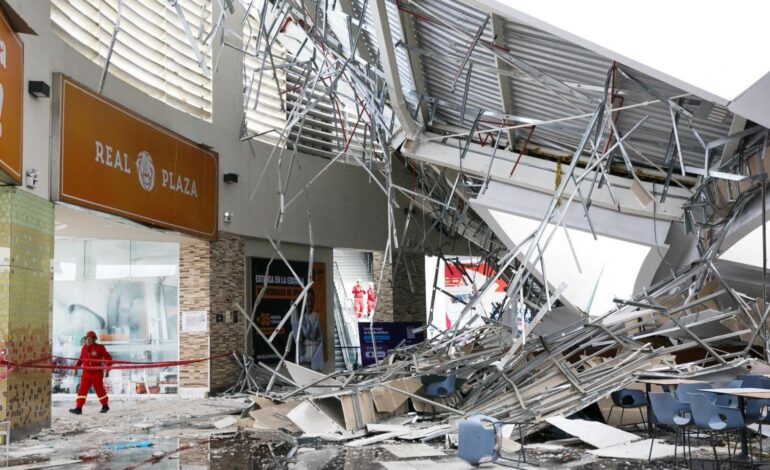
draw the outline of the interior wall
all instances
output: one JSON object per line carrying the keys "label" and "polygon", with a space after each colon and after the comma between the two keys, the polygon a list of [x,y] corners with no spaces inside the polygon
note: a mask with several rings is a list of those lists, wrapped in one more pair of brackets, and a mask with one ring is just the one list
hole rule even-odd
{"label": "interior wall", "polygon": [[[268,165],[261,184],[254,193],[256,183],[267,163],[272,146],[256,141],[240,142],[242,75],[241,53],[226,46],[221,55],[218,70],[213,81],[213,117],[210,123],[170,107],[112,76],[107,77],[103,94],[135,112],[192,140],[210,146],[220,154],[219,230],[254,237],[264,237],[268,232],[272,237],[295,243],[309,243],[307,213],[309,208],[313,223],[313,241],[319,245],[366,249],[382,249],[386,242],[386,219],[371,215],[384,213],[385,195],[361,168],[343,164],[334,164],[311,187],[307,198],[301,197],[285,211],[281,232],[273,231],[279,207],[277,157]],[[50,27],[50,0],[8,0],[10,4],[39,35],[21,35],[25,48],[25,80],[42,80],[51,85],[53,73],[60,72],[93,89],[97,88],[102,69],[58,38]],[[24,104],[24,169],[37,169],[40,181],[33,193],[50,200],[50,141],[44,137],[51,134],[51,99],[36,99],[25,93]],[[287,201],[327,164],[328,160],[298,153],[287,192]],[[231,31],[241,31],[238,13],[227,18],[226,27]],[[240,176],[238,184],[227,185],[221,182],[223,173],[236,173]],[[287,151],[283,159],[282,176],[287,176],[290,155]],[[226,211],[233,213],[232,223],[224,224],[221,215]],[[238,47],[240,38],[236,35],[227,35],[227,42]],[[217,18],[219,6],[215,1],[213,15]],[[218,54],[219,44],[215,40],[214,57]]]}

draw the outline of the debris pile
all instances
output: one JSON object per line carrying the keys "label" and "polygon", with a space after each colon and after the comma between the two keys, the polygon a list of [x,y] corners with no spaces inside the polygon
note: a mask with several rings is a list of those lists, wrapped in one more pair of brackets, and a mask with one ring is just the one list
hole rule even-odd
{"label": "debris pile", "polygon": [[[244,104],[241,140],[269,139],[274,145],[256,181],[252,199],[261,184],[276,184],[279,198],[273,233],[264,233],[274,251],[251,309],[237,306],[248,326],[245,343],[255,334],[273,351],[274,362],[257,361],[244,352],[235,357],[242,374],[229,393],[252,393],[254,405],[238,422],[242,427],[281,429],[357,447],[392,439],[426,442],[437,438],[453,442],[459,420],[479,413],[505,422],[504,437],[516,440],[578,412],[642,378],[714,380],[769,369],[764,361],[770,340],[765,275],[761,297],[742,294],[724,279],[716,263],[724,242],[749,208],[761,203],[764,226],[768,130],[756,125],[735,132],[702,116],[701,101],[619,64],[593,65],[592,74],[604,81],[584,87],[560,80],[545,62],[530,62],[505,45],[504,29],[523,27],[455,2],[462,19],[438,0],[411,1],[314,2],[266,1],[245,2],[240,25],[249,30],[241,50],[244,60]],[[373,366],[361,369],[345,354],[345,370],[324,374],[299,366],[299,352],[314,257],[312,218],[308,211],[308,274],[304,279],[292,269],[278,239],[286,213],[332,165],[343,162],[357,165],[386,196],[387,241],[383,251],[394,275],[412,276],[401,257],[415,212],[425,219],[414,247],[442,258],[456,241],[470,245],[496,273],[468,299],[459,319],[444,331],[429,330],[425,343],[391,350]],[[666,220],[679,223],[692,245],[676,249],[696,254],[670,261],[655,247],[670,275],[629,299],[615,298],[615,309],[594,317],[558,304],[566,286],[550,283],[543,257],[556,233],[577,216],[597,239],[592,207],[650,218],[655,236],[658,210],[669,209]],[[488,189],[491,181],[509,183],[531,141],[556,162],[554,188],[536,229],[514,248],[469,209],[471,201]],[[286,264],[301,291],[279,323],[264,331],[255,320],[273,262]],[[329,163],[297,189],[293,177],[299,151],[325,157]],[[478,314],[475,308],[499,278],[506,282],[506,297],[495,314]],[[512,116],[511,83],[533,92],[535,103],[528,116]],[[503,110],[483,99],[490,80],[505,86]],[[236,13],[225,9],[206,39],[218,37],[225,46],[225,18]],[[451,87],[425,86],[423,78],[434,78],[444,69]],[[435,278],[427,328],[432,328],[437,284]],[[502,177],[495,167],[496,159],[514,164]],[[276,337],[280,329],[292,330],[281,350]],[[412,177],[412,188],[397,184],[400,171]],[[346,353],[353,345],[343,331],[339,338]],[[435,143],[441,155],[427,155],[423,149]],[[406,217],[402,228],[394,215],[404,208]],[[451,37],[450,55],[441,49],[445,37]],[[377,283],[377,299],[383,279],[384,264]],[[431,39],[418,44],[417,32]],[[265,178],[270,169],[277,170],[276,178]],[[573,261],[579,259],[570,241]]]}
{"label": "debris pile", "polygon": [[[618,307],[601,316],[591,316],[553,305],[563,286],[556,289],[523,329],[487,316],[457,324],[420,344],[394,349],[375,365],[361,369],[351,368],[326,375],[283,360],[276,366],[259,362],[255,367],[260,373],[250,375],[260,410],[252,412],[255,427],[264,419],[275,420],[269,425],[297,429],[302,433],[356,447],[392,439],[426,441],[443,438],[451,443],[460,419],[478,414],[494,417],[509,425],[503,436],[516,440],[578,412],[641,379],[699,379],[705,381],[733,378],[739,374],[770,372],[770,367],[759,358],[768,338],[766,325],[768,310],[762,301],[739,293],[721,277],[714,260],[723,239],[746,206],[762,194],[760,184],[742,186],[740,194],[732,200],[710,199],[707,205],[697,203],[708,197],[706,191],[696,191],[687,210],[700,241],[701,257],[663,281],[646,289],[633,299],[614,299]],[[510,253],[496,264],[512,284],[532,273],[526,265],[511,265],[515,253]],[[623,455],[628,449],[613,449],[626,441],[599,446],[605,455]],[[469,305],[481,297],[485,286]],[[696,360],[683,361],[689,354]]]}

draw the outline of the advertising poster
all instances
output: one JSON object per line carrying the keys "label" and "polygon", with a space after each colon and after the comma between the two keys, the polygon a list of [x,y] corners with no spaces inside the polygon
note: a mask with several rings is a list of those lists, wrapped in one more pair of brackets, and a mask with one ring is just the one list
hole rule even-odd
{"label": "advertising poster", "polygon": [[[450,328],[458,322],[461,313],[471,298],[478,292],[488,279],[496,275],[496,271],[490,266],[476,257],[458,257],[447,260],[450,262],[439,261],[438,265],[439,273],[437,280],[438,288],[434,304],[433,331],[444,331]],[[473,313],[481,317],[494,317],[499,314],[498,310],[505,297],[508,285],[504,280],[498,279],[494,285],[473,308]],[[433,279],[436,262],[435,257],[426,257],[426,279]],[[431,289],[426,289],[426,311],[430,310]],[[477,319],[478,324],[483,323],[482,319]],[[475,315],[466,315],[467,320]]]}
{"label": "advertising poster", "polygon": [[[267,289],[256,311],[255,322],[268,338],[279,326],[281,321],[303,289],[288,267],[279,259],[275,259],[270,267],[267,277]],[[321,331],[321,338],[326,339],[326,306],[325,263],[313,263],[313,285],[312,290],[314,298],[312,310],[316,315]],[[258,298],[262,289],[269,260],[268,258],[252,258],[253,302]],[[275,363],[280,359],[265,341],[254,330],[253,334],[255,360]],[[280,328],[272,345],[283,354],[292,328],[291,321],[287,320]],[[292,268],[304,284],[307,282],[308,263],[290,261]],[[295,348],[292,344],[287,360],[295,361]],[[323,360],[327,358],[327,347],[323,347]],[[296,311],[300,314],[301,303]]]}
{"label": "advertising poster", "polygon": [[420,322],[376,322],[372,324],[362,322],[358,324],[361,352],[361,362],[364,367],[375,363],[375,345],[371,344],[373,336],[376,344],[376,355],[380,360],[384,358],[389,351],[396,348],[400,345],[407,346],[420,343],[424,341],[424,325]]}

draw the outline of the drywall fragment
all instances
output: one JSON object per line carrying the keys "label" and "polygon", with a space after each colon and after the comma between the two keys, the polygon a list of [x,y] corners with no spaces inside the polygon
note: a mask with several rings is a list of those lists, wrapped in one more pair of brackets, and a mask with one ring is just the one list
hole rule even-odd
{"label": "drywall fragment", "polygon": [[285,366],[295,383],[301,387],[314,385],[307,388],[308,393],[313,394],[318,394],[327,393],[342,387],[342,383],[332,378],[329,378],[325,375],[310,369],[288,362],[283,362]]}
{"label": "drywall fragment", "polygon": [[214,426],[218,429],[223,429],[237,424],[237,419],[231,416],[228,416],[224,418],[215,422],[214,421]]}
{"label": "drywall fragment", "polygon": [[346,447],[360,447],[387,440],[396,438],[404,434],[409,431],[395,431],[393,432],[378,434],[361,439],[356,440],[346,443]]}
{"label": "drywall fragment", "polygon": [[[622,459],[632,459],[647,460],[650,455],[651,438],[645,440],[617,445],[589,451],[590,453],[599,457]],[[652,450],[652,459],[662,459],[674,456],[675,446],[668,444],[661,440],[656,440]]]}
{"label": "drywall fragment", "polygon": [[[393,413],[407,401],[410,397],[407,395],[385,387],[378,386],[373,388],[371,392],[376,410],[383,413]],[[394,388],[413,394],[419,390],[422,386],[421,380],[416,377],[409,377],[383,382]]]}
{"label": "drywall fragment", "polygon": [[445,455],[445,453],[439,449],[430,446],[425,444],[391,444],[379,446],[394,455],[396,457],[401,459],[412,458],[441,457]]}
{"label": "drywall fragment", "polygon": [[641,438],[635,435],[604,424],[599,422],[576,419],[569,419],[559,416],[555,417],[546,418],[545,421],[554,426],[571,435],[579,438],[584,442],[598,448],[604,448],[640,440]]}
{"label": "drywall fragment", "polygon": [[303,401],[286,415],[286,416],[306,434],[311,435],[319,435],[341,433],[343,430],[336,422],[322,411],[314,404],[310,401]]}
{"label": "drywall fragment", "polygon": [[273,430],[278,429],[284,429],[288,431],[301,431],[286,415],[288,413],[301,403],[300,401],[295,401],[276,405],[266,408],[252,411],[248,414],[254,419],[253,427],[257,429]]}

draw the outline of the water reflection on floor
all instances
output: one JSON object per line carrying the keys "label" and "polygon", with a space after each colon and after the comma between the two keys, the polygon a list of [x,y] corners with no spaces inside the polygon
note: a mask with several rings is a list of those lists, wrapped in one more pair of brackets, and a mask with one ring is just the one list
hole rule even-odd
{"label": "water reflection on floor", "polygon": [[[70,459],[81,460],[77,468],[96,469],[152,469],[203,470],[258,469],[331,470],[335,469],[352,470],[384,469],[423,470],[460,470],[474,468],[457,458],[452,451],[445,451],[447,456],[430,460],[400,460],[385,449],[372,446],[361,448],[348,448],[341,445],[331,445],[320,441],[303,442],[301,446],[295,449],[293,439],[283,433],[271,433],[241,432],[232,436],[200,439],[169,438],[152,440],[152,446],[144,448],[101,449],[84,451],[73,448],[70,455],[58,455],[36,460],[11,460],[9,466],[55,459]],[[585,461],[586,454],[577,451],[574,460],[568,461],[560,454],[531,454],[528,459],[529,465],[525,464],[521,468],[534,469],[619,470],[646,469],[669,470],[690,467],[679,460],[675,465],[673,459],[651,462],[604,459]],[[715,469],[713,462],[708,460],[695,460],[691,468],[707,470]],[[734,469],[769,468],[757,465],[740,465],[733,461]],[[131,436],[123,442],[139,442],[145,439],[140,436]],[[500,465],[485,464],[481,469],[506,468]],[[721,468],[728,468],[728,462],[724,461]]]}

